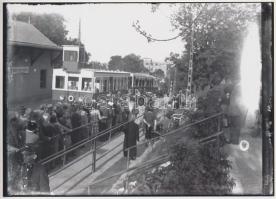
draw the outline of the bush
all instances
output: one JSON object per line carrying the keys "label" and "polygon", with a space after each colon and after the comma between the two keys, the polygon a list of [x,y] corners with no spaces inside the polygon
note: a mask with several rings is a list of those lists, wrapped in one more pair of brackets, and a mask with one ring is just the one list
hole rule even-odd
{"label": "bush", "polygon": [[[169,158],[170,164],[166,167],[155,167],[153,170],[137,175],[139,187],[139,191],[138,193],[134,191],[135,194],[140,194],[144,191],[140,188],[145,187],[145,191],[149,194],[184,195],[225,195],[230,194],[235,184],[234,181],[229,174],[231,167],[231,162],[227,159],[227,155],[221,151],[216,142],[212,142],[202,145],[198,143],[198,140],[215,133],[217,130],[218,120],[214,119],[199,124],[187,130],[190,137],[183,142],[170,148],[169,153]],[[220,91],[212,91],[207,94],[207,98],[201,100],[201,108],[195,113],[190,112],[188,115],[190,122],[195,122],[219,112],[219,105]],[[144,176],[142,181],[140,176]]]}

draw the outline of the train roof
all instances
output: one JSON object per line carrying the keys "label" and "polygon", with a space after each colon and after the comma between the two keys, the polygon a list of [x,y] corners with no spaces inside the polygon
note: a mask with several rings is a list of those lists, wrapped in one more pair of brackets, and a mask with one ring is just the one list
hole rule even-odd
{"label": "train roof", "polygon": [[114,70],[101,70],[97,69],[83,68],[79,70],[79,73],[74,73],[68,72],[62,68],[56,68],[55,70],[54,68],[54,72],[57,76],[57,74],[62,75],[69,74],[74,75],[74,74],[83,76],[84,77],[88,76],[88,77],[100,75],[100,76],[110,74],[119,75],[128,76],[132,76],[146,78],[152,78],[156,79],[157,78],[149,74],[145,73],[132,73],[124,71]]}
{"label": "train roof", "polygon": [[116,75],[130,76],[130,74],[129,72],[121,71],[104,70],[95,69],[83,68],[78,71],[78,73],[67,72],[67,71],[62,68],[56,68],[55,70],[54,68],[54,72],[57,76],[57,74],[62,75],[68,74],[73,75],[80,75],[84,77],[86,76],[90,76],[90,77],[98,74],[99,75],[113,74]]}
{"label": "train roof", "polygon": [[157,78],[149,74],[145,73],[131,73],[133,76],[140,77],[153,78]]}

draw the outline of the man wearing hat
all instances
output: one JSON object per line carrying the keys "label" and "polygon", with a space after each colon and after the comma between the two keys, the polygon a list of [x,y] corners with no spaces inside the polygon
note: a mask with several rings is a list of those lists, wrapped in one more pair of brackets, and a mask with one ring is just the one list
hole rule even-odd
{"label": "man wearing hat", "polygon": [[146,107],[146,112],[145,112],[143,121],[144,121],[146,131],[145,136],[146,140],[148,140],[152,138],[153,138],[153,132],[155,129],[156,125],[156,121],[155,116],[151,107]]}
{"label": "man wearing hat", "polygon": [[[122,129],[125,135],[124,139],[124,143],[123,148],[124,157],[127,157],[129,151],[129,156],[131,160],[135,160],[137,155],[137,141],[139,141],[139,127],[135,122],[135,111],[133,110],[129,115],[129,121]],[[126,149],[131,148],[128,150]]]}
{"label": "man wearing hat", "polygon": [[26,195],[36,194],[41,195],[50,194],[49,179],[48,175],[44,166],[39,163],[36,162],[37,156],[37,155],[31,146],[27,146],[19,153],[21,153],[22,159],[22,164],[20,169],[20,173],[19,186],[20,190],[19,194]]}

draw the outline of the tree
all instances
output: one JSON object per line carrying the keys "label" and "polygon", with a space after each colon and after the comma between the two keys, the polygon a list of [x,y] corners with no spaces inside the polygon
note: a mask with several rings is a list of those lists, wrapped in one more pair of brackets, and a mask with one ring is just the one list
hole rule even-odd
{"label": "tree", "polygon": [[23,21],[28,23],[30,18],[30,23],[33,25],[47,37],[52,41],[57,44],[59,45],[63,45],[65,43],[67,34],[68,34],[68,30],[66,30],[65,24],[65,20],[63,16],[55,13],[49,14],[36,14],[29,12],[20,12],[22,13],[12,15],[14,16],[12,17],[18,21]]}
{"label": "tree", "polygon": [[156,69],[155,71],[150,74],[161,79],[162,79],[166,76],[165,75],[164,71],[160,69]]}
{"label": "tree", "polygon": [[189,53],[191,43],[190,36],[191,36],[192,24],[194,28],[193,70],[194,68],[193,75],[194,85],[198,88],[203,87],[206,83],[210,85],[219,83],[222,78],[237,78],[239,70],[239,63],[242,46],[242,42],[246,29],[247,23],[256,19],[258,15],[258,4],[226,3],[221,4],[209,3],[186,3],[181,6],[178,12],[174,14],[172,21],[172,25],[181,32],[182,39],[186,41],[185,47]]}
{"label": "tree", "polygon": [[174,64],[170,67],[169,66],[168,75],[169,81],[174,81],[176,82],[175,91],[176,92],[180,90],[185,90],[187,86],[187,81],[188,63],[188,58],[184,52],[182,56],[181,56],[178,54],[174,53],[170,53],[170,57],[166,58],[166,61],[169,61]]}
{"label": "tree", "polygon": [[[179,31],[181,33],[174,37],[165,39],[158,39],[154,38],[149,34],[142,30],[138,20],[133,24],[134,28],[150,42],[165,41],[170,41],[176,38],[181,37],[185,42],[185,49],[188,53],[183,55],[182,57],[187,60],[186,64],[189,63],[191,44],[193,40],[193,85],[196,89],[200,89],[206,85],[216,84],[223,79],[234,79],[239,78],[239,63],[243,40],[248,22],[257,21],[260,25],[260,4],[256,3],[201,3],[185,3],[180,6],[178,11],[171,16],[171,22],[174,29]],[[154,6],[152,10],[154,12],[158,7]],[[192,40],[191,39],[192,32],[194,33]],[[186,65],[182,65],[184,69],[185,71]],[[185,79],[184,82],[179,84],[185,84]]]}
{"label": "tree", "polygon": [[144,66],[143,61],[140,56],[138,56],[134,54],[128,54],[130,55],[126,55],[123,59],[124,65],[124,67],[123,67],[125,71],[130,72],[148,72],[148,71]]}
{"label": "tree", "polygon": [[[173,195],[224,195],[231,194],[235,183],[233,178],[229,175],[231,167],[231,161],[227,160],[227,155],[215,142],[211,142],[203,144],[199,144],[199,140],[217,132],[217,120],[207,120],[209,121],[202,122],[188,129],[185,133],[187,137],[172,139],[171,144],[173,145],[165,148],[162,143],[162,149],[156,149],[157,151],[168,147],[169,159],[168,166],[164,167],[156,166],[152,169],[147,171],[144,170],[139,173],[135,174],[138,182],[137,188],[134,192],[134,194]],[[202,119],[213,114],[217,111],[219,94],[215,91],[210,91],[205,99],[202,99],[203,106],[198,107],[200,110],[194,113],[192,112],[187,112],[187,114],[191,123]],[[220,142],[221,146],[223,146],[224,142]]]}
{"label": "tree", "polygon": [[107,65],[103,63],[94,61],[92,61],[90,62],[83,67],[88,68],[95,69],[106,70],[107,69]]}
{"label": "tree", "polygon": [[124,65],[122,57],[118,55],[113,56],[111,57],[109,62],[108,63],[108,69],[111,70],[122,70]]}
{"label": "tree", "polygon": [[[13,19],[16,19],[17,21],[30,22],[34,26],[47,37],[52,41],[58,45],[80,45],[84,48],[84,44],[79,42],[79,40],[75,38],[67,38],[68,32],[65,25],[65,20],[63,16],[59,14],[54,13],[48,14],[35,14],[31,12],[21,12],[21,13],[13,15]],[[85,49],[85,58],[84,62],[86,63],[88,62],[91,55],[92,54],[88,53]]]}
{"label": "tree", "polygon": [[148,72],[148,70],[144,67],[143,62],[143,60],[138,56],[134,54],[131,54],[127,55],[122,58],[122,57],[118,55],[114,56],[111,57],[109,62],[108,64],[108,68],[111,70],[120,70],[130,72]]}

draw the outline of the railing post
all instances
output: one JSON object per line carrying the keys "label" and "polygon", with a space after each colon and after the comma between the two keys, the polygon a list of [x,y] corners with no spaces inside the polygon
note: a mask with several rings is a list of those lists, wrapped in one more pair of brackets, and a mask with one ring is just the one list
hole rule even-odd
{"label": "railing post", "polygon": [[127,152],[127,169],[129,169],[130,159],[130,154],[129,153],[130,149],[128,147]]}
{"label": "railing post", "polygon": [[[66,148],[66,143],[65,136],[63,136],[63,149],[65,152]],[[66,163],[66,154],[64,154],[63,157],[63,167]]]}
{"label": "railing post", "polygon": [[[217,158],[220,159],[220,151],[219,153],[220,147],[220,134],[219,136],[218,134],[216,143],[217,147],[216,145],[217,149]],[[221,128],[221,117],[219,114],[218,119],[217,133],[218,132],[220,132]]]}
{"label": "railing post", "polygon": [[95,172],[96,170],[96,139],[95,137],[92,141],[92,148],[93,146],[92,153],[92,172]]}
{"label": "railing post", "polygon": [[110,130],[109,134],[109,138],[108,143],[110,143],[111,137],[112,130],[111,132]]}
{"label": "railing post", "polygon": [[[127,150],[127,171],[128,169],[129,169],[130,161],[130,148],[128,148]],[[126,187],[125,188],[127,192],[128,190],[128,180],[129,176],[128,175],[128,170],[126,176]]]}
{"label": "railing post", "polygon": [[219,132],[221,129],[221,115],[219,115],[218,118],[218,124],[217,131]]}

